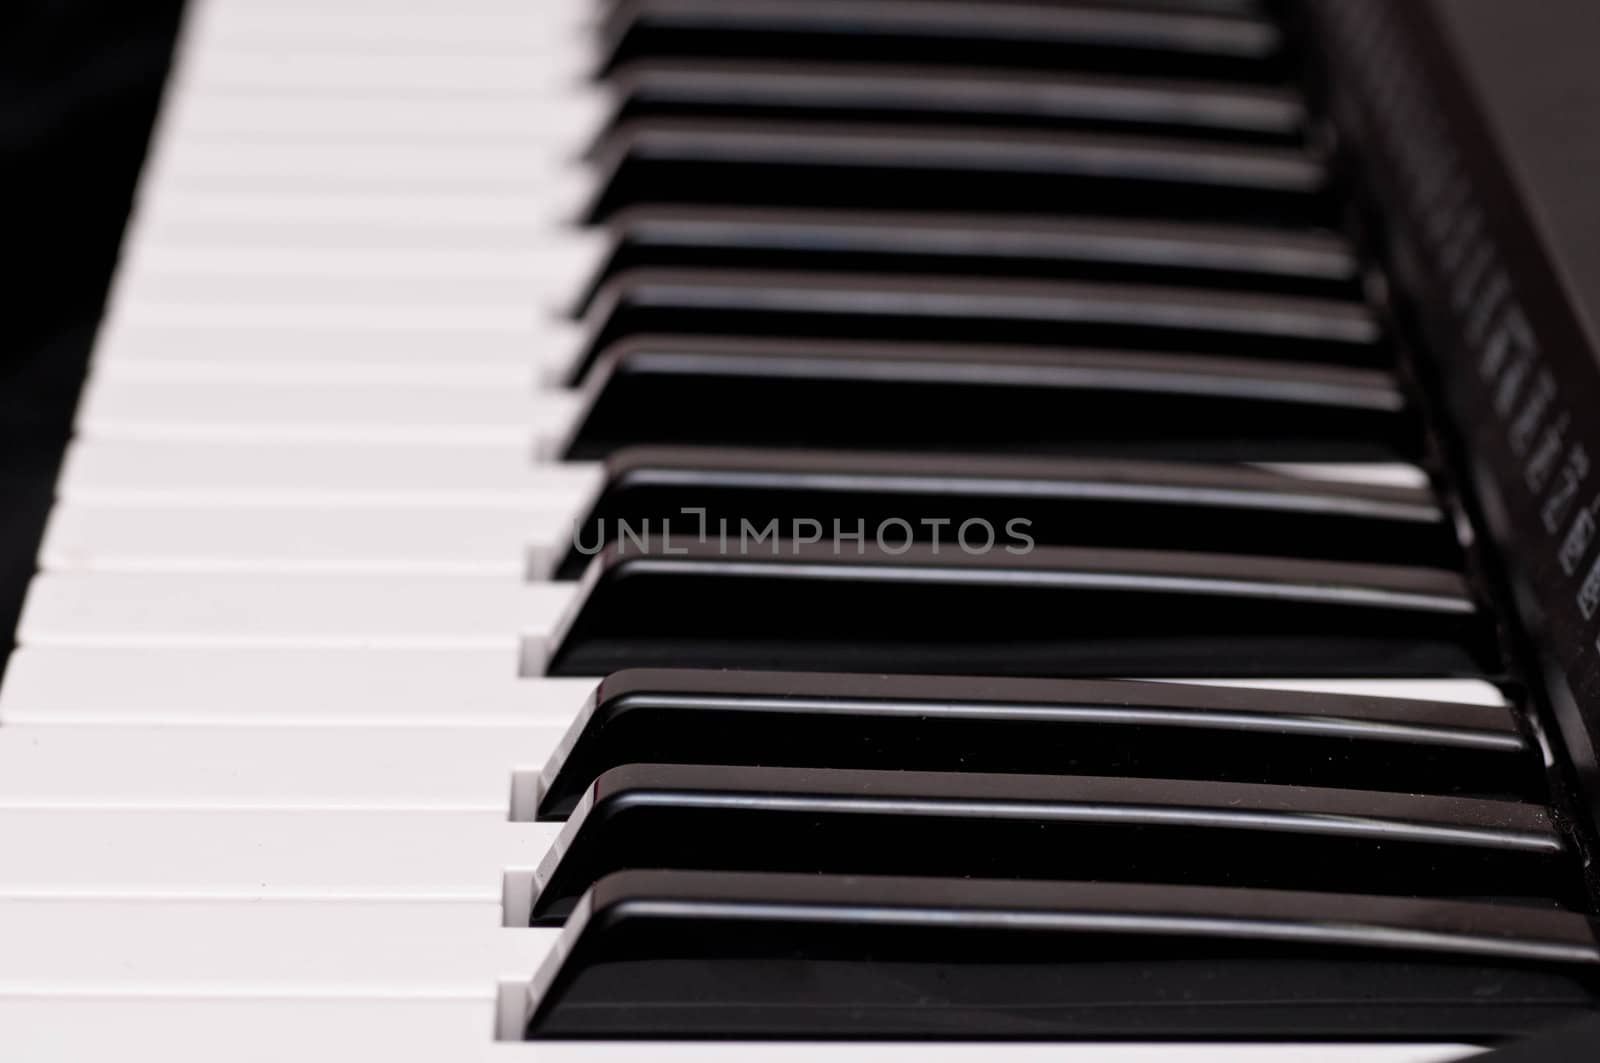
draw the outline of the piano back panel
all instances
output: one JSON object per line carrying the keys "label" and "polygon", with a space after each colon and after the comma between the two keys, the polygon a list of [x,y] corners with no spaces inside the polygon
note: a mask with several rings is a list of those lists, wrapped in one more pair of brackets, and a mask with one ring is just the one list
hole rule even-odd
{"label": "piano back panel", "polygon": [[1600,199],[1585,179],[1594,173],[1600,146],[1587,128],[1600,105],[1592,48],[1573,28],[1594,16],[1585,0],[1557,0],[1525,7],[1484,0],[1434,0],[1400,5],[1373,0],[1309,0],[1299,8],[1324,106],[1341,139],[1352,185],[1364,195],[1371,249],[1382,257],[1398,314],[1421,340],[1415,366],[1437,403],[1435,425],[1450,446],[1506,587],[1506,608],[1521,622],[1514,632],[1543,688],[1591,826],[1600,803],[1600,483],[1593,467],[1600,452],[1600,243]]}

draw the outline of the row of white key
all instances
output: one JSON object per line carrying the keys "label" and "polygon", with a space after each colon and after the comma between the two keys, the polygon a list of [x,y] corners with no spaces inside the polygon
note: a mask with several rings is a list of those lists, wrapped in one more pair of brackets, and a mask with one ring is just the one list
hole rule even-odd
{"label": "row of white key", "polygon": [[[553,831],[545,824],[512,822],[512,791],[540,766],[593,683],[541,682],[542,697],[518,680],[520,641],[548,633],[571,598],[571,588],[527,584],[524,535],[572,510],[595,472],[539,472],[542,432],[560,434],[572,409],[559,395],[538,395],[561,286],[583,269],[583,240],[563,229],[596,108],[562,104],[595,96],[581,86],[587,4],[555,0],[536,13],[473,4],[411,4],[398,16],[349,1],[329,6],[193,3],[80,415],[74,469],[99,457],[136,473],[122,484],[156,490],[162,485],[211,508],[211,517],[143,496],[144,509],[106,508],[69,473],[0,702],[0,838],[15,844],[0,873],[0,999],[22,1051],[43,1060],[106,1039],[84,1038],[109,1000],[165,1001],[167,1021],[153,1030],[161,1058],[236,1057],[260,1021],[219,1029],[207,1017],[216,1001],[293,1002],[275,1031],[297,1058],[340,1058],[341,1051],[420,1061],[440,1057],[437,1024],[404,1020],[437,1010],[451,1059],[487,1058],[495,1049],[497,984],[527,980],[549,950],[552,931],[506,928],[506,872],[537,863]],[[293,574],[246,563],[220,577],[120,571],[192,557],[237,535],[323,563]],[[306,384],[260,378],[280,350],[336,352],[335,362],[415,362],[431,372],[386,386],[379,371]],[[345,709],[378,708],[396,698],[426,714],[411,726],[289,717],[335,697]],[[451,204],[468,203],[487,216],[486,192],[534,223],[486,248],[482,224],[450,222]],[[349,500],[395,501],[387,528],[406,529],[385,567],[382,528]],[[219,439],[261,447],[261,478],[215,449]],[[300,223],[240,240],[238,230],[323,203]],[[390,192],[401,210],[363,223],[352,206]],[[196,723],[161,722],[176,677]],[[307,499],[311,509],[271,508],[274,489]],[[377,568],[337,564],[367,541]],[[498,709],[494,720],[451,720],[451,709]],[[419,579],[415,551],[450,559]],[[479,116],[463,137],[448,114]],[[473,1016],[473,1035],[448,1024],[451,1015]],[[302,443],[296,460],[282,460],[286,439]],[[114,489],[118,475],[86,477]]]}
{"label": "row of white key", "polygon": [[471,381],[459,386],[405,382],[230,380],[194,379],[180,373],[125,373],[102,368],[87,383],[77,415],[78,434],[85,439],[170,439],[353,443],[389,441],[406,444],[500,444],[521,449],[527,457],[556,449],[571,432],[583,400],[574,392],[483,386]]}

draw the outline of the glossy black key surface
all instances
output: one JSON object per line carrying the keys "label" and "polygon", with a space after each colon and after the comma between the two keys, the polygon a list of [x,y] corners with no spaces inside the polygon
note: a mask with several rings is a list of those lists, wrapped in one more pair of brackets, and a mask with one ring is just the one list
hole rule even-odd
{"label": "glossy black key surface", "polygon": [[1539,760],[1508,708],[1327,694],[1154,683],[639,669],[608,676],[577,717],[540,776],[539,818],[565,819],[597,776],[616,766],[653,763],[1165,777],[1433,793],[1539,798],[1543,792]]}
{"label": "glossy black key surface", "polygon": [[796,120],[644,119],[621,123],[595,148],[596,192],[585,214],[599,222],[632,205],[673,203],[724,206],[790,206],[920,211],[939,210],[997,213],[1069,213],[1300,225],[1334,223],[1323,163],[1304,149],[1185,139],[1000,130],[979,127],[806,122]]}
{"label": "glossy black key surface", "polygon": [[[579,600],[547,646],[530,646],[529,668],[553,675],[603,675],[630,667],[717,667],[786,670],[1024,676],[1404,676],[1479,675],[1499,669],[1493,633],[1458,574],[1430,569],[1170,552],[1023,547],[997,528],[992,550],[907,544],[888,527],[881,544],[872,530],[862,544],[784,540],[782,530],[759,542],[755,530],[742,542],[615,544],[599,556],[580,587]],[[968,548],[984,546],[972,532]]]}
{"label": "glossy black key surface", "polygon": [[586,385],[588,402],[564,448],[567,458],[604,458],[619,447],[647,443],[1049,455],[1108,455],[1179,460],[1250,461],[1387,461],[1412,458],[1420,452],[1417,425],[1393,376],[1378,371],[1188,354],[822,340],[795,341],[748,337],[637,336],[602,351]]}
{"label": "glossy black key surface", "polygon": [[692,765],[630,765],[606,771],[591,785],[534,874],[533,921],[558,922],[597,879],[615,871],[662,869],[1159,882],[1509,900],[1541,906],[1582,904],[1582,876],[1545,808],[1536,804],[1352,790],[1163,779]]}
{"label": "glossy black key surface", "polygon": [[897,123],[957,123],[999,127],[1094,131],[1120,131],[1292,143],[1302,136],[1306,120],[1305,105],[1295,93],[1281,87],[976,68],[900,66],[822,62],[655,60],[628,64],[613,71],[608,81],[620,98],[618,119],[673,117],[789,118]]}
{"label": "glossy black key surface", "polygon": [[608,66],[643,57],[818,59],[829,61],[947,63],[1051,70],[1082,69],[1241,79],[1276,78],[1283,73],[1279,52],[1281,33],[1274,24],[1258,16],[1130,8],[1118,5],[890,0],[808,0],[803,4],[774,0],[626,0],[613,6],[600,31]]}
{"label": "glossy black key surface", "polygon": [[1298,892],[1153,885],[636,872],[603,878],[585,897],[532,985],[523,1032],[527,1038],[1081,1039],[1262,1038],[1291,1041],[1330,1038],[1475,1040],[1536,1028],[1592,1009],[1600,954],[1591,924],[1580,915],[1495,905]]}
{"label": "glossy black key surface", "polygon": [[1042,216],[1035,217],[686,207],[638,207],[618,213],[609,227],[614,247],[598,275],[588,283],[577,309],[586,309],[598,288],[618,272],[644,267],[898,274],[1185,285],[1259,292],[1349,296],[1356,292],[1357,260],[1344,240],[1325,232]]}
{"label": "glossy black key surface", "polygon": [[1037,545],[1183,550],[1458,567],[1462,556],[1451,524],[1428,490],[1320,481],[1242,467],[1199,464],[707,448],[631,448],[610,456],[603,492],[577,527],[567,555],[554,569],[558,578],[577,579],[603,545],[629,534],[716,539],[745,520],[754,524],[812,522],[830,536],[836,526],[848,532],[903,520],[919,541],[952,541],[966,522],[977,520],[998,528],[1019,519]]}
{"label": "glossy black key surface", "polygon": [[1367,367],[1387,365],[1390,359],[1374,316],[1361,304],[1338,300],[1195,290],[1181,287],[859,274],[642,269],[619,273],[600,288],[586,316],[587,342],[569,380],[581,383],[606,346],[637,334],[729,335],[800,339],[1089,347],[1193,353]]}

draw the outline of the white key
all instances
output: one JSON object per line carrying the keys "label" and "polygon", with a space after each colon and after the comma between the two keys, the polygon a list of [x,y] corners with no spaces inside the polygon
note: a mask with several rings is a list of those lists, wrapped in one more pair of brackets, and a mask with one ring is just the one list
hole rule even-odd
{"label": "white key", "polygon": [[502,648],[513,653],[550,637],[563,614],[577,602],[575,587],[548,583],[519,584],[474,578],[325,575],[200,575],[96,573],[44,573],[31,584],[18,629],[19,644],[137,648],[175,646],[204,648],[449,649]]}
{"label": "white key", "polygon": [[[388,333],[410,320],[418,328],[450,332],[447,339],[470,368],[481,335],[517,331],[510,359],[528,364],[570,366],[587,335],[571,321],[571,312],[585,286],[568,264],[548,270],[531,255],[513,266],[512,255],[500,254],[511,276],[489,281],[480,254],[443,252],[434,264],[423,251],[397,250],[388,264],[359,276],[360,260],[381,257],[381,251],[310,246],[264,252],[260,269],[252,273],[235,267],[235,253],[219,254],[216,269],[205,268],[208,249],[193,249],[182,268],[131,267],[108,299],[107,312],[113,322],[138,328],[203,329],[219,325],[237,335],[240,322],[265,321],[265,331],[305,328],[320,330],[342,357],[351,330]],[[241,361],[244,356],[236,349],[212,355],[213,360]],[[300,258],[309,263],[303,271],[293,267]],[[278,340],[279,348],[293,347],[293,340]],[[202,307],[190,298],[209,297]],[[452,257],[463,268],[451,272]]]}
{"label": "white key", "polygon": [[542,280],[554,291],[556,276],[569,283],[588,279],[613,248],[605,232],[511,220],[496,226],[425,217],[310,221],[300,220],[267,221],[236,218],[219,219],[154,211],[145,214],[137,245],[126,250],[120,268],[144,271],[218,269],[252,275],[308,270],[313,273],[374,275],[502,272]]}
{"label": "white key", "polygon": [[589,0],[542,0],[535,14],[530,8],[490,7],[468,4],[410,6],[405,4],[387,6],[381,11],[354,9],[338,2],[313,8],[291,2],[286,6],[208,2],[186,9],[180,62],[185,68],[197,66],[208,57],[224,57],[241,52],[277,55],[298,50],[329,54],[409,54],[469,57],[486,53],[496,58],[548,58],[565,63],[592,62],[589,43],[598,12]]}
{"label": "white key", "polygon": [[335,811],[216,809],[143,811],[96,809],[0,809],[0,841],[8,858],[0,867],[0,902],[29,897],[71,900],[120,897],[172,898],[310,898],[346,902],[404,900],[491,905],[501,903],[509,870],[528,877],[549,849],[562,823],[509,822],[503,813],[442,811]]}
{"label": "white key", "polygon": [[111,303],[113,314],[135,317],[202,305],[212,313],[232,311],[245,314],[276,313],[285,316],[357,308],[368,311],[453,313],[464,320],[486,316],[516,322],[543,322],[549,315],[539,313],[550,297],[529,278],[510,276],[490,279],[480,274],[397,272],[362,275],[353,271],[296,273],[266,269],[259,272],[188,270],[132,270],[117,285]]}
{"label": "white key", "polygon": [[568,435],[583,400],[574,392],[406,384],[368,381],[343,384],[188,378],[179,373],[126,374],[109,371],[90,374],[75,422],[80,436],[91,439],[288,440],[315,442],[393,442],[521,445],[530,452],[542,451]]}
{"label": "white key", "polygon": [[334,10],[309,17],[262,8],[228,4],[203,6],[191,26],[194,45],[221,52],[264,50],[300,45],[362,49],[398,45],[491,49],[530,58],[576,44],[572,32],[595,7],[544,0],[538,7],[515,14],[509,12],[481,13],[463,17],[448,9],[414,13],[386,13],[380,18]]}
{"label": "white key", "polygon": [[291,86],[298,92],[336,97],[341,94],[446,95],[476,93],[508,100],[535,99],[557,93],[579,90],[594,66],[594,56],[580,49],[558,49],[538,57],[495,55],[452,55],[442,48],[430,52],[257,52],[213,50],[198,44],[186,53],[172,85],[180,92],[259,91]]}
{"label": "white key", "polygon": [[598,85],[593,91],[570,91],[518,101],[474,98],[469,106],[449,98],[375,96],[328,98],[284,92],[275,94],[217,92],[176,98],[163,116],[164,127],[172,138],[197,139],[210,136],[295,135],[307,138],[345,133],[445,141],[528,137],[554,144],[581,147],[597,134],[615,106],[608,92]]}
{"label": "white key", "polygon": [[515,657],[499,649],[419,652],[385,651],[69,648],[26,646],[14,651],[0,688],[0,735],[11,725],[147,724],[201,726],[385,726],[520,727],[564,729],[595,690],[595,680],[584,678],[522,678]]}
{"label": "white key", "polygon": [[528,977],[540,964],[559,931],[503,927],[499,903],[392,902],[173,900],[88,900],[77,902],[38,899],[10,901],[0,907],[0,995],[63,996],[173,995],[480,999],[493,996],[497,981]]}
{"label": "white key", "polygon": [[406,187],[404,183],[391,180],[341,184],[298,181],[253,181],[247,177],[182,179],[141,185],[127,225],[133,240],[141,236],[144,217],[251,224],[271,222],[341,226],[351,224],[392,223],[408,226],[455,226],[461,232],[485,228],[497,233],[587,224],[584,213],[590,205],[596,188],[592,176],[579,167],[568,167],[555,172],[548,180],[511,187],[484,185],[465,190],[445,184]]}
{"label": "white key", "polygon": [[[437,178],[443,173],[477,182],[503,177],[503,172],[492,170],[470,171],[470,160],[482,158],[501,167],[540,173],[581,164],[608,127],[594,115],[606,115],[605,100],[585,93],[548,101],[549,120],[539,120],[539,110],[527,115],[523,124],[490,130],[475,126],[409,128],[402,114],[372,126],[341,124],[339,110],[320,111],[323,121],[295,123],[293,112],[274,122],[261,117],[228,122],[213,109],[210,126],[197,127],[176,115],[163,127],[162,135],[148,159],[157,180],[167,172],[183,173],[186,162],[203,162],[205,173],[237,174],[234,168],[219,169],[218,156],[243,147],[249,152],[275,151],[302,160],[300,169],[268,171],[300,175],[310,161],[338,163],[338,173],[347,173],[349,157],[375,153],[382,157],[414,158],[423,147],[462,161],[441,172],[436,166],[421,172]],[[317,99],[290,97],[284,102],[303,105],[316,103]],[[211,101],[229,101],[229,94],[213,94]],[[403,107],[404,101],[388,101],[391,107]],[[262,98],[251,93],[242,98],[253,100]]]}
{"label": "white key", "polygon": [[[476,812],[505,822],[511,813],[514,775],[524,773],[527,786],[548,760],[564,730],[551,726],[458,727],[442,726],[393,727],[6,726],[0,736],[0,808],[137,810],[215,808],[299,810],[439,811]],[[251,682],[249,670],[238,681]]]}
{"label": "white key", "polygon": [[[94,363],[169,361],[254,366],[269,365],[289,372],[298,368],[358,370],[373,379],[428,377],[446,384],[481,378],[520,387],[544,360],[539,353],[549,341],[549,332],[533,319],[498,328],[475,327],[461,330],[408,328],[393,322],[365,322],[356,327],[301,324],[242,330],[225,322],[134,322],[112,319],[103,321]],[[507,378],[508,371],[524,375]]]}
{"label": "white key", "polygon": [[[365,303],[266,305],[257,303],[211,304],[184,300],[158,303],[150,301],[115,306],[111,320],[125,326],[183,329],[217,329],[236,332],[291,332],[310,329],[343,332],[419,330],[441,333],[440,346],[455,344],[469,360],[481,334],[496,338],[510,332],[523,332],[522,354],[530,362],[567,364],[583,332],[556,320],[544,320],[533,304],[400,304],[382,301]],[[278,345],[287,347],[290,341],[281,338]]]}
{"label": "white key", "polygon": [[254,180],[324,180],[333,182],[370,180],[376,183],[452,184],[463,189],[479,185],[508,185],[556,178],[563,167],[572,166],[571,157],[537,144],[482,142],[451,145],[446,151],[427,143],[345,140],[276,142],[251,138],[232,141],[192,142],[168,141],[162,154],[150,162],[156,168],[146,171],[153,182],[169,176],[176,179],[248,177]]}
{"label": "white key", "polygon": [[51,571],[141,572],[237,572],[480,575],[509,582],[525,578],[572,540],[573,528],[568,513],[528,514],[509,509],[415,508],[353,508],[131,507],[85,506],[66,503],[53,509],[39,555],[40,568]]}
{"label": "white key", "polygon": [[188,25],[191,45],[212,54],[267,51],[298,47],[368,53],[398,51],[428,53],[447,50],[454,54],[512,55],[532,59],[585,46],[586,31],[598,13],[595,4],[545,0],[535,9],[463,12],[447,8],[417,11],[385,11],[382,17],[333,9],[312,14],[229,4],[202,6]]}
{"label": "white key", "polygon": [[[23,994],[0,997],[0,1029],[7,1031],[8,1056],[19,1063],[85,1063],[128,1058],[130,1045],[159,1045],[162,1063],[281,1063],[290,1059],[305,1063],[341,1063],[382,1058],[387,1063],[489,1063],[518,1057],[543,1061],[554,1060],[545,1045],[513,1045],[494,1042],[496,1005],[489,991],[476,998],[244,998],[210,995],[204,991],[155,997],[133,994],[101,999]],[[624,1057],[615,1048],[601,1048],[611,1060],[591,1050],[585,1054],[591,1063],[622,1063]],[[724,1050],[718,1054],[729,1060],[740,1058]]]}
{"label": "white key", "polygon": [[[528,9],[525,0],[197,0],[197,7],[203,4],[207,9],[238,9],[244,12],[270,14],[275,17],[298,20],[313,28],[319,19],[330,16],[385,17],[419,15],[448,15],[461,18],[485,18],[525,14]],[[595,12],[595,0],[541,0],[540,11],[550,10],[552,17],[587,16]]]}
{"label": "white key", "polygon": [[594,271],[608,244],[591,232],[552,229],[522,245],[462,246],[443,234],[374,227],[338,230],[235,225],[180,228],[177,238],[149,232],[139,248],[124,256],[118,276],[119,291],[169,277],[186,283],[199,276],[234,275],[255,280],[289,277],[348,278],[428,278],[469,280],[483,285],[474,298],[515,286],[526,303],[530,298],[529,285],[537,285],[535,293],[571,291]]}
{"label": "white key", "polygon": [[361,381],[378,387],[397,385],[495,389],[513,394],[552,390],[548,368],[519,364],[513,360],[463,362],[452,369],[441,360],[420,363],[396,362],[375,365],[329,358],[326,362],[288,356],[278,362],[263,354],[253,361],[242,351],[234,358],[220,360],[200,351],[184,348],[182,354],[107,359],[96,362],[96,371],[102,374],[113,370],[130,378],[157,378],[167,380],[250,382],[279,385],[289,383],[318,386],[347,386]]}
{"label": "white key", "polygon": [[371,189],[358,196],[337,195],[330,191],[293,193],[280,188],[254,193],[198,190],[180,185],[169,189],[143,186],[133,223],[135,234],[142,233],[146,221],[181,220],[191,222],[279,225],[317,225],[378,224],[402,226],[434,226],[458,231],[481,230],[497,233],[533,229],[541,232],[563,216],[560,211],[576,205],[576,196],[591,190],[592,182],[586,179],[564,187],[541,185],[514,193],[504,190],[470,194],[459,191],[400,192]]}
{"label": "white key", "polygon": [[597,495],[604,481],[604,467],[595,463],[538,463],[526,447],[509,445],[443,447],[434,445],[340,446],[310,444],[214,443],[121,440],[111,441],[80,440],[69,446],[57,492],[62,501],[143,506],[177,504],[272,506],[505,508],[523,512],[581,513]]}
{"label": "white key", "polygon": [[[319,179],[313,176],[266,178],[246,174],[181,177],[140,186],[130,217],[130,233],[138,236],[138,221],[148,204],[165,211],[174,203],[186,205],[175,210],[181,215],[188,204],[206,204],[199,208],[232,220],[262,220],[279,214],[292,216],[326,216],[338,223],[391,215],[399,203],[414,202],[422,206],[418,218],[449,209],[462,198],[479,198],[487,202],[519,201],[504,223],[514,226],[520,218],[542,225],[581,223],[594,195],[594,177],[580,166],[557,167],[547,177],[531,184],[486,178],[467,187],[448,181],[417,181],[399,173],[359,180]],[[247,208],[252,202],[262,205],[257,212]],[[334,205],[347,204],[347,211]]]}

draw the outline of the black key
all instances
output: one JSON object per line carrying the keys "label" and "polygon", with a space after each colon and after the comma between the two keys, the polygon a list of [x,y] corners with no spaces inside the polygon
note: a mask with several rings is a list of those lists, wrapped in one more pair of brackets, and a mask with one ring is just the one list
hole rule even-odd
{"label": "black key", "polygon": [[716,765],[628,765],[602,773],[587,791],[534,875],[531,921],[548,925],[568,915],[582,893],[604,875],[623,870],[677,870],[1150,882],[1509,900],[1541,906],[1583,904],[1583,879],[1546,811],[1536,804],[1349,790],[1140,778],[735,767]]}
{"label": "black key", "polygon": [[601,28],[602,49],[610,66],[640,57],[792,59],[879,63],[884,61],[1035,68],[1053,71],[1077,69],[1158,73],[1162,75],[1264,79],[1282,76],[1279,29],[1263,18],[1130,9],[1125,6],[895,0],[808,0],[804,5],[775,0],[627,0],[615,5]]}
{"label": "black key", "polygon": [[966,547],[908,544],[891,528],[868,531],[865,543],[784,541],[773,529],[756,529],[727,543],[619,543],[607,548],[586,574],[580,601],[546,647],[529,646],[552,675],[603,675],[631,667],[690,667],[1038,677],[1105,676],[1404,676],[1483,675],[1499,668],[1492,627],[1478,613],[1461,576],[1431,569],[1154,551],[1028,548],[999,527],[991,545],[970,529]]}
{"label": "black key", "polygon": [[[1259,18],[1266,17],[1261,0],[1024,0],[1024,2],[1055,3],[1083,6],[1085,2],[1092,7],[1151,11],[1167,11],[1194,14],[1228,15]],[[971,2],[971,0],[953,0],[953,2]]]}
{"label": "black key", "polygon": [[1167,136],[1203,136],[1233,140],[1294,143],[1302,136],[1306,120],[1305,105],[1294,92],[1279,87],[974,68],[884,66],[856,63],[650,60],[615,69],[608,79],[620,98],[617,118],[788,118],[899,123],[952,123],[1027,129],[1149,133]]}
{"label": "black key", "polygon": [[586,213],[590,220],[604,220],[625,207],[645,203],[680,203],[731,206],[792,206],[920,211],[941,210],[993,213],[1063,213],[1307,224],[1335,221],[1322,163],[1301,149],[1221,142],[995,130],[969,126],[837,124],[778,120],[653,119],[619,124],[596,149],[597,191]]}
{"label": "black key", "polygon": [[576,579],[605,544],[626,536],[719,541],[746,520],[759,527],[776,520],[791,539],[814,527],[824,535],[877,528],[891,520],[904,521],[919,542],[952,542],[965,522],[980,520],[998,529],[1018,519],[1038,545],[1184,550],[1458,567],[1462,557],[1451,524],[1427,490],[1320,481],[1234,466],[960,456],[701,448],[630,448],[609,458],[604,490],[576,529],[566,558],[556,567],[557,578]]}
{"label": "black key", "polygon": [[612,343],[636,334],[726,335],[870,341],[908,341],[1165,350],[1370,367],[1390,362],[1377,322],[1365,305],[1346,301],[1193,290],[1189,288],[857,274],[642,269],[619,273],[601,288],[587,316],[589,339],[572,372],[572,382],[582,382],[599,354]]}
{"label": "black key", "polygon": [[[1260,0],[1021,0],[1027,3],[1058,4],[1105,9],[1124,9],[1134,11],[1160,11],[1193,14],[1224,15],[1262,19],[1269,17]],[[972,0],[947,0],[957,3],[970,3]],[[609,5],[617,0],[605,0]]]}
{"label": "black key", "polygon": [[622,672],[604,679],[540,775],[539,819],[565,819],[597,776],[617,766],[656,763],[1173,778],[1539,799],[1543,793],[1539,761],[1509,709],[1386,698],[1154,683],[676,670]]}
{"label": "black key", "polygon": [[1421,450],[1417,426],[1392,375],[1368,370],[1181,354],[961,345],[864,343],[832,340],[790,341],[743,337],[639,336],[610,346],[598,358],[587,385],[589,403],[564,450],[569,458],[593,459],[633,444],[683,444],[1016,454],[1099,455],[1185,460],[1246,461],[1383,461],[1411,459]]}
{"label": "black key", "polygon": [[1346,243],[1330,233],[1107,219],[782,210],[644,207],[625,210],[612,219],[614,249],[580,301],[579,311],[587,307],[597,289],[618,272],[642,267],[899,274],[1183,285],[1293,294],[1356,296],[1358,262]]}
{"label": "black key", "polygon": [[636,872],[603,878],[585,898],[531,989],[525,1037],[631,1039],[715,1038],[922,1039],[1262,1038],[1295,1041],[1325,1038],[1477,1040],[1532,1030],[1593,1009],[1600,952],[1588,920],[1580,915],[1495,905],[1312,893],[1151,885]]}

